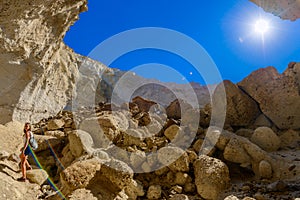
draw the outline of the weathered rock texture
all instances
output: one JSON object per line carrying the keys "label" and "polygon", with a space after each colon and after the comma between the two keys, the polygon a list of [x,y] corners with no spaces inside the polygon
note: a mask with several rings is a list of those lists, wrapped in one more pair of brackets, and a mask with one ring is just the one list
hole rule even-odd
{"label": "weathered rock texture", "polygon": [[[260,112],[257,103],[250,97],[241,90],[239,89],[237,85],[236,85],[230,81],[226,80],[227,81],[223,81],[224,89],[225,87],[226,97],[226,118],[225,122],[226,124],[230,124],[232,126],[247,126],[251,125],[259,114]],[[222,92],[218,86],[215,91],[213,97],[216,100],[213,102],[213,106],[217,107],[217,111],[218,110],[223,108],[218,108],[222,103],[224,101],[223,97]]]}
{"label": "weathered rock texture", "polygon": [[65,46],[62,40],[66,32],[69,28],[78,18],[78,14],[86,9],[86,0],[69,1],[71,0],[51,1],[44,1],[40,0],[32,1],[28,0],[22,1],[10,1],[2,0],[0,8],[0,73],[1,79],[0,88],[1,92],[0,109],[1,113],[0,122],[3,123],[14,119],[23,121],[28,120],[35,121],[39,118],[56,113],[65,105],[72,93],[72,86],[78,73],[76,57],[72,50]]}
{"label": "weathered rock texture", "polygon": [[261,110],[278,128],[283,129],[300,129],[300,111],[300,63],[290,63],[288,68],[280,75],[274,67],[269,67],[255,71],[239,83],[238,84],[241,88],[253,98],[258,103]]}
{"label": "weathered rock texture", "polygon": [[[63,43],[63,38],[69,28],[78,18],[79,13],[87,10],[86,0],[77,0],[43,1],[39,0],[33,1],[26,0],[21,3],[17,0],[11,1],[2,0],[0,6],[0,89],[1,93],[0,106],[0,123],[5,123],[13,120],[37,122],[41,118],[54,115],[66,106],[73,104],[74,107],[92,105],[111,100],[111,94],[118,80],[126,73],[125,81],[122,85],[121,94],[116,95],[117,103],[122,103],[122,93],[131,88],[132,84],[139,84],[139,88],[132,92],[132,97],[140,95],[163,105],[167,105],[178,97],[188,100],[196,105],[198,101],[203,106],[209,102],[209,93],[207,88],[195,83],[183,85],[168,83],[163,83],[156,80],[147,80],[136,75],[109,68],[100,63],[76,54]],[[196,99],[191,97],[195,94],[191,90],[195,91]]]}
{"label": "weathered rock texture", "polygon": [[293,21],[299,18],[300,18],[300,2],[297,0],[249,0],[261,7],[267,12],[269,12],[283,19],[288,19]]}

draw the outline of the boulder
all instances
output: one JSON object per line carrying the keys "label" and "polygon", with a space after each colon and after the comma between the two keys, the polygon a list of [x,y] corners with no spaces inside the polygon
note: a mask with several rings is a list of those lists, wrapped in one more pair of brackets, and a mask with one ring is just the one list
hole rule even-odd
{"label": "boulder", "polygon": [[137,96],[132,99],[132,103],[136,104],[138,107],[140,112],[149,112],[150,108],[154,105],[156,105],[156,103],[152,101],[145,99],[139,96]]}
{"label": "boulder", "polygon": [[251,138],[251,141],[266,151],[268,151],[269,152],[278,150],[280,147],[281,142],[279,137],[273,132],[273,130],[267,127],[258,127],[254,132]]}
{"label": "boulder", "polygon": [[60,139],[56,137],[43,135],[34,135],[35,138],[38,144],[38,148],[34,151],[37,152],[39,152],[47,150],[51,147],[50,146],[53,148],[55,148],[62,144],[63,141]]}
{"label": "boulder", "polygon": [[110,139],[108,138],[112,138],[114,137],[114,133],[112,133],[112,136],[109,136],[110,132],[109,134],[109,130],[107,130],[108,132],[105,134],[103,129],[101,127],[98,122],[98,117],[94,117],[85,119],[80,123],[79,128],[79,129],[84,131],[88,133],[91,137],[95,148],[106,148],[112,143]]}
{"label": "boulder", "polygon": [[210,199],[214,200],[218,199],[219,194],[224,190],[230,185],[230,180],[228,167],[221,161],[217,159],[203,155],[202,155],[194,162],[195,184],[197,188],[197,191],[200,196],[206,199]]}
{"label": "boulder", "polygon": [[299,129],[300,127],[299,120],[300,122],[300,104],[299,85],[300,67],[300,63],[291,63],[287,69],[280,75],[274,67],[269,67],[252,72],[250,75],[237,84],[240,87],[258,103],[261,110],[278,128],[283,129]]}
{"label": "boulder", "polygon": [[189,169],[188,164],[189,166],[188,156],[186,153],[186,152],[179,148],[175,147],[164,147],[160,149],[159,148],[157,155],[158,161],[164,166],[169,166],[172,170],[177,171],[185,171]]}
{"label": "boulder", "polygon": [[192,109],[192,106],[183,100],[182,100],[177,99],[172,102],[171,103],[166,109],[166,113],[169,119],[170,118],[177,119],[181,119],[182,115],[182,111],[186,111],[187,110]]}
{"label": "boulder", "polygon": [[77,158],[84,154],[85,153],[91,153],[92,151],[93,141],[91,137],[87,132],[80,130],[77,130],[70,132],[68,136],[69,142],[69,147],[70,151],[75,158]]}
{"label": "boulder", "polygon": [[52,131],[58,130],[62,128],[63,128],[65,123],[63,119],[52,119],[54,120],[50,120],[47,124],[47,130]]}
{"label": "boulder", "polygon": [[282,135],[280,135],[281,144],[281,148],[287,148],[285,147],[293,148],[297,147],[300,141],[300,137],[299,132],[298,132],[294,130],[289,130],[285,131]]}
{"label": "boulder", "polygon": [[230,81],[226,80],[222,84],[217,87],[213,95],[214,100],[212,105],[218,110],[220,109],[218,108],[224,101],[223,87],[225,88],[226,96],[226,116],[225,123],[234,126],[248,126],[252,124],[260,113],[259,109],[256,102],[244,92],[236,85]]}
{"label": "boulder", "polygon": [[27,171],[26,175],[27,177],[30,181],[31,182],[35,183],[41,186],[48,178],[48,175],[46,171],[42,169],[35,169]]}
{"label": "boulder", "polygon": [[60,182],[62,185],[63,191],[62,191],[65,195],[69,194],[75,190],[80,188],[84,188],[87,187],[90,182],[94,177],[97,171],[99,171],[101,167],[101,165],[98,161],[94,159],[89,159],[91,160],[79,161],[77,162],[68,167],[60,173]]}
{"label": "boulder", "polygon": [[251,161],[251,159],[249,155],[244,149],[241,145],[240,141],[236,138],[232,138],[226,146],[223,153],[225,159],[232,162],[237,163],[239,163],[245,165],[250,165]]}

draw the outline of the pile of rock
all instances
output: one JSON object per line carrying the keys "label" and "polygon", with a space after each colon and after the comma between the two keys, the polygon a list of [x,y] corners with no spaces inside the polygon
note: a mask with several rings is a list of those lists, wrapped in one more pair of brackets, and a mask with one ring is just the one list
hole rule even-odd
{"label": "pile of rock", "polygon": [[[131,102],[120,107],[108,104],[102,104],[92,109],[84,108],[75,112],[66,111],[60,112],[57,116],[43,120],[36,124],[34,131],[39,142],[39,148],[37,154],[42,164],[47,171],[61,187],[63,194],[75,198],[83,194],[100,199],[105,196],[109,199],[119,198],[124,199],[136,199],[140,198],[157,199],[190,199],[198,195],[205,199],[218,199],[225,189],[229,188],[234,175],[245,169],[250,178],[273,180],[290,179],[298,175],[300,167],[293,159],[281,157],[275,153],[278,149],[299,148],[295,141],[299,139],[299,132],[290,130],[281,133],[279,137],[270,127],[249,128],[255,127],[256,119],[242,128],[228,127],[231,131],[209,126],[199,126],[204,123],[199,119],[195,132],[193,116],[186,118],[184,124],[182,113],[173,113],[172,109],[178,110],[180,106],[200,116],[205,111],[193,109],[180,100],[174,101],[165,109],[152,101],[137,97]],[[57,154],[53,154],[49,148],[49,144]],[[237,169],[233,167],[231,172],[231,166],[240,165]],[[204,151],[208,155],[202,155]]]}

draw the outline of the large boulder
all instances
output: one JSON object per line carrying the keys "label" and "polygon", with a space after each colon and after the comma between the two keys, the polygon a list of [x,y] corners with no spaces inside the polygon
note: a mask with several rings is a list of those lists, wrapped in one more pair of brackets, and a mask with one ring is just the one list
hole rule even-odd
{"label": "large boulder", "polygon": [[[226,80],[222,83],[222,87],[224,86],[226,94],[226,103],[227,101],[226,110],[226,116],[225,123],[226,123],[232,126],[248,126],[252,124],[256,118],[260,113],[259,109],[256,102],[239,88],[239,87],[230,81]],[[223,105],[220,103],[224,101],[222,92],[223,92],[219,85],[216,89],[213,96],[214,98],[213,105],[211,106],[214,106],[219,109],[219,105]]]}
{"label": "large boulder", "polygon": [[42,169],[35,169],[27,171],[27,177],[30,181],[31,182],[35,183],[41,186],[48,178],[48,175],[46,171]]}
{"label": "large boulder", "polygon": [[300,78],[299,80],[300,72],[300,63],[290,63],[288,68],[280,75],[274,67],[269,67],[255,71],[243,80],[237,84],[240,87],[258,103],[261,110],[278,128],[283,129],[299,129],[300,127],[299,120],[300,122],[300,97],[299,92],[300,88]]}
{"label": "large boulder", "polygon": [[278,150],[280,147],[281,141],[279,137],[273,131],[273,130],[267,127],[258,127],[254,132],[251,138],[251,141],[266,151],[268,151],[269,152]]}
{"label": "large boulder", "polygon": [[69,148],[72,155],[76,158],[77,158],[86,153],[90,153],[94,150],[92,149],[93,143],[93,141],[91,136],[87,132],[80,130],[76,130],[71,132],[70,132],[68,136],[69,142]]}
{"label": "large boulder", "polygon": [[198,194],[202,197],[206,199],[211,199],[215,200],[218,199],[218,195],[229,186],[230,182],[229,172],[228,168],[223,162],[219,160],[205,155],[201,155],[194,163],[195,177],[195,182],[197,189]]}
{"label": "large boulder", "polygon": [[75,190],[80,188],[84,188],[87,187],[90,182],[94,177],[97,171],[99,171],[101,167],[101,164],[95,159],[89,159],[91,160],[80,161],[73,164],[61,172],[60,177],[60,181],[62,185],[63,191],[62,191],[65,195],[69,194]]}

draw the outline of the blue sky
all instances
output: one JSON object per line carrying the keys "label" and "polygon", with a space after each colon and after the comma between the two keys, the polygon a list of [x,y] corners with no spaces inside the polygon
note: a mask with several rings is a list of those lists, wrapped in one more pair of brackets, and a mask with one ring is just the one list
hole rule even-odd
{"label": "blue sky", "polygon": [[[145,27],[157,27],[170,29],[181,33],[193,39],[203,47],[214,62],[223,79],[228,79],[234,82],[238,82],[256,69],[269,66],[274,66],[282,73],[290,61],[300,61],[300,19],[294,22],[285,21],[265,12],[254,4],[246,0],[229,0],[207,1],[191,0],[187,1],[177,0],[170,1],[164,0],[111,0],[107,1],[95,0],[89,0],[88,7],[88,12],[82,13],[79,20],[71,27],[64,40],[68,46],[72,48],[78,53],[102,61],[101,55],[91,55],[90,52],[102,42],[119,33],[128,30]],[[182,82],[186,80],[206,84],[193,65],[183,58],[173,53],[156,49],[141,49],[122,55],[113,62],[109,63],[110,67],[118,68],[122,70],[131,70],[137,66],[148,66],[136,71],[137,74],[150,78],[156,78],[162,81]],[[270,29],[263,36],[255,31],[254,25],[260,17],[269,22]],[[159,71],[162,65],[166,66],[177,71],[181,77],[169,73]]]}

